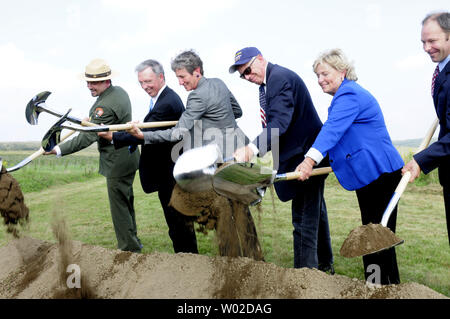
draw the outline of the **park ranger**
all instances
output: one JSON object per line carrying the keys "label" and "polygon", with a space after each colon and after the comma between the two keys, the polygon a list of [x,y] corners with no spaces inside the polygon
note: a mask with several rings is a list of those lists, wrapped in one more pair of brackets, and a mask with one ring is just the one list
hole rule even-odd
{"label": "park ranger", "polygon": [[[77,136],[44,154],[54,154],[58,156],[64,156],[82,150],[97,141],[99,155],[99,173],[106,177],[108,194],[112,219],[118,243],[118,248],[125,251],[140,252],[142,245],[137,235],[134,206],[133,183],[138,166],[140,154],[138,149],[131,151],[127,148],[115,149],[111,142],[100,137],[94,132],[82,132]],[[89,120],[94,123],[108,125],[126,123],[132,120],[131,102],[128,95],[122,87],[112,85],[111,79],[114,74],[106,62],[101,59],[94,59],[87,66],[83,75],[92,96],[97,98],[89,112]]]}

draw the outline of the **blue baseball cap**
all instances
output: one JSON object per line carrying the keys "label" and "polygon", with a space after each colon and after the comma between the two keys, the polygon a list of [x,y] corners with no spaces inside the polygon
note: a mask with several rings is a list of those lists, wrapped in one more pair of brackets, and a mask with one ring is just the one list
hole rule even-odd
{"label": "blue baseball cap", "polygon": [[229,69],[229,73],[234,73],[237,69],[238,67],[247,63],[254,57],[259,55],[262,53],[255,47],[246,47],[236,52],[235,57],[235,62]]}

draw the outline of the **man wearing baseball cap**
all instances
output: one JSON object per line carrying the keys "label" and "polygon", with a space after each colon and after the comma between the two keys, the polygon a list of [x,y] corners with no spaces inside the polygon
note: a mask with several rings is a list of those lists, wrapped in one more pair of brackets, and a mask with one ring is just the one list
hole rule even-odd
{"label": "man wearing baseball cap", "polygon": [[[274,167],[279,173],[293,172],[298,162],[304,160],[304,152],[309,149],[323,125],[314,107],[309,92],[301,78],[291,70],[267,61],[256,47],[246,47],[236,52],[234,62],[229,69],[230,74],[238,71],[241,78],[258,85],[259,89],[261,124],[264,130],[252,143],[235,151],[234,155],[237,161],[250,161],[254,155],[264,156],[266,152],[272,151]],[[315,176],[304,182],[294,181],[282,181],[274,184],[278,197],[283,201],[292,200],[292,216],[294,243],[294,267],[299,268],[303,267],[316,268],[334,273],[333,260],[326,205],[323,197],[325,176]],[[328,166],[328,160],[326,164],[320,164]]]}
{"label": "man wearing baseball cap", "polygon": [[[133,184],[140,157],[139,150],[130,153],[128,148],[115,149],[111,142],[98,136],[95,132],[82,132],[77,136],[44,154],[54,154],[58,156],[69,155],[85,148],[97,141],[99,155],[99,173],[106,177],[108,194],[112,219],[118,243],[118,248],[124,251],[141,252],[142,245],[137,235],[134,206]],[[126,123],[132,120],[131,103],[127,92],[119,86],[113,86],[111,80],[115,74],[103,59],[93,59],[86,67],[82,78],[87,81],[87,86],[93,97],[98,97],[89,112],[90,122],[107,125]]]}

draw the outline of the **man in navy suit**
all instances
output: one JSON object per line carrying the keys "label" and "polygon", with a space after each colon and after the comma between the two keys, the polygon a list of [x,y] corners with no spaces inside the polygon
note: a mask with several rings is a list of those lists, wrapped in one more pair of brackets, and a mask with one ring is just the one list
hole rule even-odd
{"label": "man in navy suit", "polygon": [[[112,138],[115,148],[121,148],[129,145],[131,150],[140,144],[142,145],[139,166],[140,182],[145,193],[151,193],[157,191],[169,230],[169,235],[173,243],[174,252],[198,253],[196,237],[192,219],[182,214],[169,205],[170,198],[175,184],[173,173],[174,162],[171,157],[171,152],[175,143],[170,142],[154,144],[144,144],[144,140],[138,139],[126,132],[118,132],[114,133],[98,133],[102,136]],[[184,111],[184,106],[178,94],[166,85],[163,67],[160,63],[154,60],[147,60],[135,67],[140,85],[150,95],[150,102],[149,111],[143,122],[178,120]]]}
{"label": "man in navy suit", "polygon": [[402,172],[411,171],[410,183],[419,176],[421,171],[426,174],[438,167],[439,179],[443,189],[448,235],[450,244],[450,74],[450,55],[450,12],[441,12],[428,15],[422,22],[421,40],[425,51],[430,55],[431,60],[437,64],[432,81],[432,96],[436,113],[439,119],[440,127],[440,132],[437,141],[421,152],[415,155],[411,161],[404,166]]}
{"label": "man in navy suit", "polygon": [[[229,69],[230,73],[239,72],[242,78],[260,86],[260,108],[263,131],[251,144],[237,150],[234,155],[238,161],[250,161],[253,155],[263,156],[267,151],[272,151],[274,167],[280,173],[295,171],[298,161],[304,160],[304,154],[309,148],[322,127],[322,123],[314,107],[309,92],[301,78],[291,70],[269,62],[265,59],[256,47],[248,47],[236,52],[235,62]],[[278,197],[283,201],[292,200],[292,216],[294,244],[294,267],[299,268],[303,267],[316,268],[333,273],[333,261],[326,206],[323,195],[325,176],[316,176],[305,182],[293,181],[284,181],[275,183],[275,187]],[[320,165],[328,165],[326,161]]]}

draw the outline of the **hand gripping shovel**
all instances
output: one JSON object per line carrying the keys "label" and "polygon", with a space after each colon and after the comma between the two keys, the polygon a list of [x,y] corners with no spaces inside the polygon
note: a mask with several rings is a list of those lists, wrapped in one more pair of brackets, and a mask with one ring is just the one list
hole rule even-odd
{"label": "hand gripping shovel", "polygon": [[[260,202],[265,193],[266,187],[276,182],[297,179],[300,177],[301,172],[291,172],[280,174],[270,168],[261,166],[254,163],[244,162],[246,163],[237,163],[225,164],[216,171],[213,177],[213,187],[216,192],[224,196],[241,202],[248,205],[253,205]],[[331,167],[321,167],[313,170],[311,176],[328,174],[332,172]]]}
{"label": "hand gripping shovel", "polygon": [[[343,243],[339,253],[343,256],[351,258],[379,252],[401,244],[405,241],[396,236],[387,226],[390,217],[400,198],[407,186],[410,178],[410,172],[406,172],[403,176],[393,194],[383,214],[382,219],[380,224],[371,224],[360,226],[350,232],[348,236]],[[438,124],[438,118],[433,123],[416,152],[417,153],[426,148],[429,144]]]}

